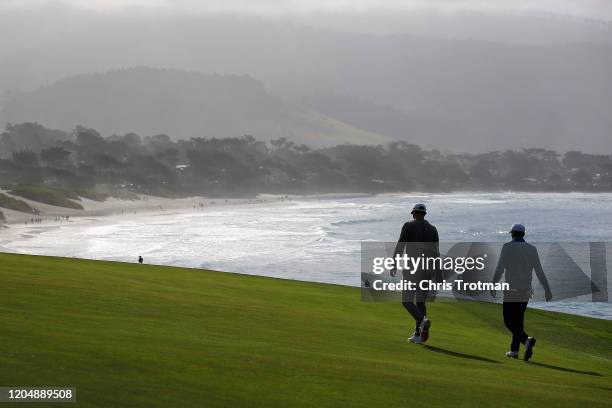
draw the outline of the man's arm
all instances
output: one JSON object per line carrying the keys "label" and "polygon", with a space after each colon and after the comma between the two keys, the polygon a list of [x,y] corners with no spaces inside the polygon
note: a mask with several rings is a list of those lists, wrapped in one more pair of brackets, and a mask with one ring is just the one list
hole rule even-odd
{"label": "man's arm", "polygon": [[[407,239],[408,230],[407,223],[403,225],[400,235],[393,254],[393,258],[394,258],[398,255],[402,255],[405,250]],[[397,271],[397,270],[396,266],[390,272],[390,276],[395,276]]]}
{"label": "man's arm", "polygon": [[538,253],[537,248],[533,247],[534,248],[533,259],[533,267],[535,271],[537,277],[540,283],[543,287],[545,291],[545,297],[546,301],[550,301],[552,298],[552,294],[549,283],[543,271],[539,257]]}
{"label": "man's arm", "polygon": [[405,249],[406,244],[408,237],[408,228],[407,223],[403,225],[400,235],[393,254],[394,258],[397,255],[402,255]]}
{"label": "man's arm", "polygon": [[495,283],[499,282],[502,276],[505,271],[505,256],[506,248],[505,244],[502,248],[496,269],[496,270],[494,274],[492,282]]}
{"label": "man's arm", "polygon": [[[434,227],[433,241],[432,246],[433,256],[436,257],[440,257],[439,242],[439,237],[437,229]],[[436,267],[433,272],[434,272],[434,277],[436,281],[437,282],[441,282],[445,279],[445,275],[443,270]]]}
{"label": "man's arm", "polygon": [[439,237],[438,232],[436,228],[434,228],[434,238],[433,242],[434,242],[433,246],[434,256],[438,257],[440,256],[439,245]]}
{"label": "man's arm", "polygon": [[[492,281],[494,283],[496,283],[500,281],[501,277],[505,271],[505,253],[506,247],[505,244],[502,248],[496,269]],[[496,296],[496,290],[491,290],[490,293],[493,298],[497,297]]]}

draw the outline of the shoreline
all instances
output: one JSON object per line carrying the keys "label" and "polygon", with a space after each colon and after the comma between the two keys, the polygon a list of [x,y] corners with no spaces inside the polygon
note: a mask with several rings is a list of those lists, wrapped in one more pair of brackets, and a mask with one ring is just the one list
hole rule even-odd
{"label": "shoreline", "polygon": [[[0,231],[19,225],[47,225],[58,222],[56,218],[67,218],[74,220],[79,218],[120,216],[130,214],[146,214],[153,215],[170,211],[181,211],[192,210],[199,211],[205,209],[226,207],[228,206],[266,204],[299,200],[321,200],[355,198],[385,195],[404,195],[419,196],[465,194],[482,194],[487,193],[482,191],[457,192],[449,193],[435,193],[419,191],[413,192],[394,192],[374,194],[362,193],[331,193],[294,195],[280,194],[263,194],[249,198],[213,198],[202,196],[197,196],[182,198],[168,198],[141,194],[137,200],[127,200],[111,197],[102,202],[96,201],[81,197],[81,201],[75,201],[84,206],[83,210],[54,206],[10,194],[1,188],[0,192],[17,199],[24,201],[34,208],[40,211],[39,215],[21,212],[2,207],[0,207],[0,211],[5,215],[5,221],[0,223]],[[526,194],[521,192],[507,191],[501,194]],[[544,192],[528,194],[558,194],[556,193]],[[578,192],[572,192],[566,194],[585,194]],[[43,222],[32,222],[37,219]]]}
{"label": "shoreline", "polygon": [[[58,222],[55,218],[67,218],[73,220],[81,218],[119,216],[134,214],[152,214],[191,210],[200,211],[205,209],[247,205],[258,205],[282,202],[290,202],[297,199],[306,200],[348,198],[369,196],[367,194],[353,193],[339,193],[304,195],[288,195],[264,194],[251,198],[213,198],[202,196],[196,196],[184,198],[168,198],[146,195],[140,195],[138,200],[126,200],[114,198],[109,198],[102,202],[95,201],[84,198],[77,202],[83,206],[83,210],[54,206],[10,194],[0,189],[2,193],[26,202],[32,207],[40,211],[39,215],[15,211],[0,206],[0,210],[4,213],[6,220],[0,226],[10,227],[17,225],[45,225]],[[37,218],[42,222],[36,222]]]}
{"label": "shoreline", "polygon": [[40,210],[40,215],[20,212],[4,208],[0,209],[6,217],[5,223],[0,224],[0,252],[14,253],[4,245],[18,240],[22,240],[58,228],[67,226],[76,227],[91,223],[112,223],[127,217],[155,216],[165,214],[169,215],[174,214],[205,211],[217,208],[227,208],[246,205],[267,205],[272,203],[287,202],[291,200],[282,196],[264,196],[247,199],[232,199],[199,197],[177,198],[167,198],[144,195],[140,195],[138,200],[126,200],[110,198],[103,202],[99,202],[83,198],[79,202],[85,209],[80,210],[54,206],[19,197],[12,196],[28,203],[31,207]]}
{"label": "shoreline", "polygon": [[251,206],[263,206],[281,203],[290,203],[296,200],[319,200],[364,197],[368,194],[352,193],[336,193],[309,195],[283,195],[265,194],[250,198],[213,198],[198,196],[183,198],[168,198],[145,195],[140,195],[138,200],[125,200],[114,198],[110,198],[102,202],[95,201],[83,198],[78,202],[85,208],[81,210],[53,206],[9,194],[1,189],[3,193],[26,202],[32,207],[40,211],[39,215],[20,212],[0,207],[6,219],[0,226],[0,252],[11,253],[15,252],[3,246],[16,240],[27,239],[35,235],[64,226],[80,226],[92,222],[112,223],[125,217],[134,217],[196,213],[218,209],[230,209],[234,207]]}

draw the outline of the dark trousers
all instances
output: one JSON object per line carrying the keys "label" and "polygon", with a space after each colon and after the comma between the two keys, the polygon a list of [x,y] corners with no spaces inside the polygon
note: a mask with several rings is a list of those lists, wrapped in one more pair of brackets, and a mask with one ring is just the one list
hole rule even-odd
{"label": "dark trousers", "polygon": [[528,337],[524,330],[524,316],[528,302],[503,302],[503,316],[505,325],[512,334],[512,342],[509,350],[518,352],[521,343],[524,344]]}
{"label": "dark trousers", "polygon": [[419,282],[428,278],[428,272],[419,270],[414,273],[410,273],[404,270],[402,276],[405,281],[413,282],[416,286],[416,290],[404,290],[402,293],[402,305],[411,315],[414,319],[416,323],[416,330],[418,333],[420,324],[426,315],[426,306],[425,302],[429,291],[418,289]]}
{"label": "dark trousers", "polygon": [[414,290],[416,291],[404,291],[402,295],[402,304],[415,320],[417,329],[425,316],[426,316],[426,306],[425,299],[426,301],[427,291]]}

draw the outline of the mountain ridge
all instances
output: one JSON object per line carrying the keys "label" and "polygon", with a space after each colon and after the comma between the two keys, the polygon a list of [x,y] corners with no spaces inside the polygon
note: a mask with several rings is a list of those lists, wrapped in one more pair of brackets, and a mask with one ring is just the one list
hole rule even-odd
{"label": "mountain ridge", "polygon": [[37,122],[48,127],[67,130],[79,125],[95,128],[104,134],[121,134],[131,132],[143,135],[166,134],[175,139],[188,139],[194,137],[233,137],[250,134],[264,140],[286,137],[294,142],[322,146],[346,143],[373,144],[389,142],[391,138],[353,127],[334,118],[319,113],[308,107],[278,98],[268,93],[263,83],[247,75],[206,74],[178,69],[161,69],[145,67],[135,67],[126,69],[76,75],[37,90],[13,96],[7,100],[0,114],[0,120],[7,122]]}

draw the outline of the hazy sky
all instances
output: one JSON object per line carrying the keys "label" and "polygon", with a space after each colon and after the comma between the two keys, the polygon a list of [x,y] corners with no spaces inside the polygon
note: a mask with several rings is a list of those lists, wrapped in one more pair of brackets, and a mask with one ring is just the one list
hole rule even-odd
{"label": "hazy sky", "polygon": [[359,12],[393,10],[431,9],[443,11],[467,11],[511,13],[534,12],[567,15],[605,20],[612,20],[612,0],[442,0],[278,0],[0,0],[0,5],[7,7],[19,7],[46,4],[67,4],[85,8],[92,8],[110,10],[133,6],[153,9],[157,8],[170,9],[178,11],[223,12],[250,12],[262,14],[307,13],[320,12]]}

